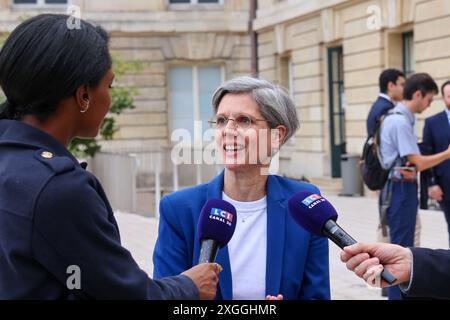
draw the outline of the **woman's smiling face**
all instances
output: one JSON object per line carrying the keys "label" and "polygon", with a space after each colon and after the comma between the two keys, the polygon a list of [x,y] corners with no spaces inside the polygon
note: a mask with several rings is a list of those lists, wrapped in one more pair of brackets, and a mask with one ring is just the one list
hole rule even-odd
{"label": "woman's smiling face", "polygon": [[[217,149],[226,168],[231,170],[235,170],[244,166],[253,165],[261,166],[271,160],[264,157],[264,153],[270,153],[270,137],[269,139],[270,129],[268,123],[264,119],[259,110],[259,106],[251,95],[247,93],[238,93],[240,94],[227,93],[222,99],[218,107],[216,116],[217,126],[215,137]],[[261,149],[264,159],[259,154]]]}

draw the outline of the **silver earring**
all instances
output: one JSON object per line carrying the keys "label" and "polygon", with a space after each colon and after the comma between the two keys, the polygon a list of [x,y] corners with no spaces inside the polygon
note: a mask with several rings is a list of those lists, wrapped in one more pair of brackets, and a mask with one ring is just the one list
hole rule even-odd
{"label": "silver earring", "polygon": [[80,113],[84,113],[88,111],[90,102],[88,101],[87,100],[86,108],[81,110],[80,109]]}

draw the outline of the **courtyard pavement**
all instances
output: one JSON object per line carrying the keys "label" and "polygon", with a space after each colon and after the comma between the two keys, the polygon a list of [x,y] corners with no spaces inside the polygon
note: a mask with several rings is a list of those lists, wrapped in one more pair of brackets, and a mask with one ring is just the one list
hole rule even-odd
{"label": "courtyard pavement", "polygon": [[[338,223],[353,237],[359,242],[371,242],[376,241],[376,229],[378,218],[376,199],[360,197],[342,197],[325,195],[338,211],[339,215]],[[153,268],[152,259],[153,249],[157,235],[158,220],[128,213],[116,212],[116,217],[120,230],[123,244],[131,253],[141,268],[151,276]],[[380,289],[369,288],[363,281],[347,270],[344,264],[340,262],[339,256],[340,250],[337,246],[330,242],[330,271],[332,299],[339,300],[377,300],[386,299],[381,296]],[[441,211],[424,211],[420,210],[421,226],[421,239],[420,246],[432,248],[448,248],[448,238],[445,218]]]}

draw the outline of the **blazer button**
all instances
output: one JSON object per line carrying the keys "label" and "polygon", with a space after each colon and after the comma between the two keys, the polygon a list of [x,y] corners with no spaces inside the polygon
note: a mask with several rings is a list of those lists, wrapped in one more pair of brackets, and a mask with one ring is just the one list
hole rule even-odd
{"label": "blazer button", "polygon": [[50,159],[54,157],[53,153],[46,151],[45,151],[41,153],[41,155],[43,158]]}

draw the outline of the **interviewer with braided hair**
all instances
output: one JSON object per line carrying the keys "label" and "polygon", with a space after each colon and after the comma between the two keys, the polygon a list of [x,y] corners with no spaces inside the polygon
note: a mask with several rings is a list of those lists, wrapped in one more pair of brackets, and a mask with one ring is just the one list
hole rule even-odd
{"label": "interviewer with braided hair", "polygon": [[128,251],[121,246],[119,231],[112,209],[98,180],[72,156],[67,147],[74,137],[94,138],[111,104],[110,89],[114,78],[108,46],[108,34],[101,28],[80,20],[80,29],[68,29],[68,15],[44,14],[26,20],[11,33],[0,52],[0,85],[8,100],[0,108],[0,299],[213,299],[216,291],[218,264],[203,264],[165,279],[153,281],[138,266]]}

